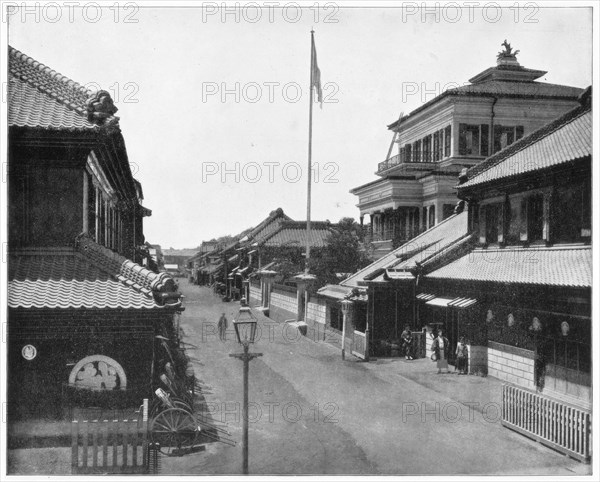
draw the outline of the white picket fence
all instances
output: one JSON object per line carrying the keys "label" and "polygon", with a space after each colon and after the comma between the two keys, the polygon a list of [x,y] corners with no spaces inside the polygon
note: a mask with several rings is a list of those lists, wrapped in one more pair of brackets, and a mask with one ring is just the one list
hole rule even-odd
{"label": "white picket fence", "polygon": [[592,451],[591,434],[591,414],[587,411],[511,385],[503,384],[503,400],[502,425],[519,432],[583,462],[589,462]]}

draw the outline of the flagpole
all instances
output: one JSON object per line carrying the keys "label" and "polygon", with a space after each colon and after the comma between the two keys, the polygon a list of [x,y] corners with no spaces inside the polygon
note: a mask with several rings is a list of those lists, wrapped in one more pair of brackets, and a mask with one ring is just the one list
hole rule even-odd
{"label": "flagpole", "polygon": [[315,50],[314,45],[314,30],[311,30],[311,53],[310,76],[309,99],[309,129],[308,148],[307,193],[307,208],[306,241],[306,254],[305,273],[308,274],[309,270],[310,248],[311,216],[311,178],[312,156],[312,129],[313,107],[313,96],[314,54]]}

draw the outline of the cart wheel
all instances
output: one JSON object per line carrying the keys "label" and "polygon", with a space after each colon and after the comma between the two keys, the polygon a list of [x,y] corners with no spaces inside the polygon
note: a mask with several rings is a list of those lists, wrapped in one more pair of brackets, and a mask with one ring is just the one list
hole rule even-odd
{"label": "cart wheel", "polygon": [[192,405],[186,400],[178,398],[173,397],[172,400],[173,404],[175,408],[179,408],[187,411],[193,414],[194,410],[194,409]]}
{"label": "cart wheel", "polygon": [[170,408],[161,412],[152,419],[150,427],[150,434],[152,442],[159,444],[159,451],[163,454],[168,456],[175,455],[181,455],[187,449],[191,449],[198,438],[200,433],[200,427],[191,413],[183,408]]}

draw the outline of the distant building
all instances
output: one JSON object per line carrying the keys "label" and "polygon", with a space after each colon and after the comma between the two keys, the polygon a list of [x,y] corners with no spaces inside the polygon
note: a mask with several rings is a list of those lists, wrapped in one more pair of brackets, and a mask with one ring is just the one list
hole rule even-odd
{"label": "distant building", "polygon": [[180,273],[186,273],[187,269],[188,260],[192,257],[197,253],[197,249],[175,249],[171,248],[162,250],[164,263],[166,265],[177,265]]}

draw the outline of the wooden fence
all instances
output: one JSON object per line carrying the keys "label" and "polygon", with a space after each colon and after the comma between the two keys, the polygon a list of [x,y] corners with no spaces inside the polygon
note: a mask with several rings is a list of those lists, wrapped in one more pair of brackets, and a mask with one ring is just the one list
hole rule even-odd
{"label": "wooden fence", "polygon": [[591,454],[591,414],[587,411],[514,386],[504,384],[503,388],[502,425],[521,433],[583,462],[589,462]]}
{"label": "wooden fence", "polygon": [[130,412],[131,416],[127,418],[94,418],[94,411],[82,411],[76,414],[72,422],[72,474],[146,474],[151,473],[147,431],[148,431],[148,401],[145,400],[139,411]]}

